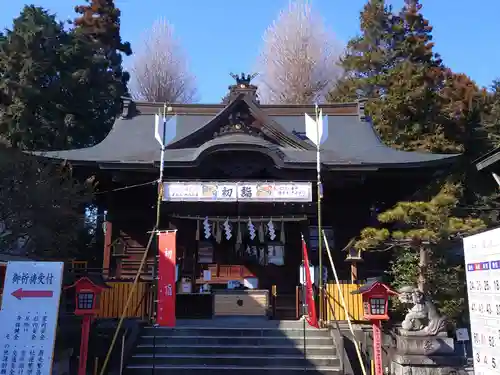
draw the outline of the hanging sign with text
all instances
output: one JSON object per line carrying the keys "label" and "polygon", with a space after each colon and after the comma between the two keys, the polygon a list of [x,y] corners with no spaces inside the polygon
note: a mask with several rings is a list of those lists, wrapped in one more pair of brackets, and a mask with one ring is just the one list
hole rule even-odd
{"label": "hanging sign with text", "polygon": [[467,237],[463,239],[465,267],[467,284],[472,347],[474,358],[474,374],[479,375],[500,375],[500,228]]}
{"label": "hanging sign with text", "polygon": [[62,283],[63,262],[8,262],[2,301],[0,336],[0,374],[47,375],[51,374],[53,356]]}
{"label": "hanging sign with text", "polygon": [[164,182],[164,190],[163,200],[172,202],[179,201],[232,202],[238,201],[253,202],[312,202],[312,184],[309,182]]}
{"label": "hanging sign with text", "polygon": [[175,327],[176,323],[176,250],[176,231],[167,231],[158,233],[159,264],[158,262],[158,302],[157,325],[167,327]]}

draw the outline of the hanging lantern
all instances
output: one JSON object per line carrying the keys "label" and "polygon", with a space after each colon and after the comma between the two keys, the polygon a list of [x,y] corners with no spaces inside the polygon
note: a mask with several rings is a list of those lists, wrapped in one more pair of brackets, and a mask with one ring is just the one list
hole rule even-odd
{"label": "hanging lantern", "polygon": [[363,261],[361,254],[361,250],[360,250],[353,247],[348,250],[348,254],[346,258],[346,261],[351,262],[359,262]]}

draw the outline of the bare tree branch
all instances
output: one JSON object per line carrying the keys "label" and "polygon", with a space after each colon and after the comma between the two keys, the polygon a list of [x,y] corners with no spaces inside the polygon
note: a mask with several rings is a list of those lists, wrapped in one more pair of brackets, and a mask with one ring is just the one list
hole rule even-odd
{"label": "bare tree branch", "polygon": [[269,26],[264,35],[264,45],[258,60],[257,69],[258,73],[259,97],[262,103],[275,104],[303,104],[324,101],[326,95],[340,76],[342,70],[338,63],[343,47],[325,27],[321,16],[313,11],[311,4],[306,0],[297,0],[290,3],[287,9],[281,11],[277,19]]}
{"label": "bare tree branch", "polygon": [[195,77],[189,73],[187,61],[178,41],[174,36],[173,26],[161,18],[144,34],[142,44],[139,45],[138,51],[133,57],[133,64],[131,69],[131,92],[135,99],[155,102],[178,103],[190,103],[196,101],[197,91]]}

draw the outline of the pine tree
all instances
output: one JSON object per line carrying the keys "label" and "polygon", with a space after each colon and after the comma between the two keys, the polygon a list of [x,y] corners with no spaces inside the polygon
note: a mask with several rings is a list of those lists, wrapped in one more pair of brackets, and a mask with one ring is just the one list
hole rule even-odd
{"label": "pine tree", "polygon": [[460,306],[459,299],[465,296],[464,291],[457,289],[463,279],[463,265],[462,258],[453,253],[461,248],[460,239],[464,236],[484,229],[487,225],[480,219],[469,216],[455,216],[461,193],[461,188],[457,183],[446,182],[437,194],[427,201],[399,202],[392,208],[378,215],[378,221],[385,227],[379,228],[369,227],[362,231],[359,239],[354,243],[354,247],[360,250],[383,250],[392,249],[395,253],[395,259],[392,264],[389,272],[394,278],[394,283],[396,287],[406,284],[417,284],[420,290],[427,292],[442,306],[451,317],[456,317]]}

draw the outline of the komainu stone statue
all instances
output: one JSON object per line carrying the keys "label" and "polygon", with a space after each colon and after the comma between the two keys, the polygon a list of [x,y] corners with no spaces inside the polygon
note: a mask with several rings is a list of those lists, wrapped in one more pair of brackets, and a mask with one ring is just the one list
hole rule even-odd
{"label": "komainu stone statue", "polygon": [[413,307],[409,309],[402,324],[402,328],[399,333],[404,336],[435,336],[438,334],[447,330],[447,318],[439,314],[435,306],[423,292],[416,288],[409,286],[404,286],[399,291],[399,299],[402,303],[413,304]]}

